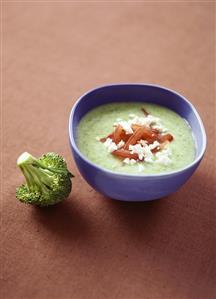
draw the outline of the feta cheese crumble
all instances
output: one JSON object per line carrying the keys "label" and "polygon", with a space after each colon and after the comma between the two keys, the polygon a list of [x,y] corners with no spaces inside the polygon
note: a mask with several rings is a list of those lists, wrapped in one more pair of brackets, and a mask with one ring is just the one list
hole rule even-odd
{"label": "feta cheese crumble", "polygon": [[107,149],[109,153],[110,153],[118,149],[117,145],[113,142],[111,138],[107,138],[105,142],[104,141],[104,145]]}
{"label": "feta cheese crumble", "polygon": [[141,117],[135,116],[132,118],[128,120],[129,125],[137,124],[138,125],[149,127],[152,125],[157,124],[159,125],[160,123],[160,119],[149,114],[150,115],[144,116],[146,117]]}
{"label": "feta cheese crumble", "polygon": [[158,152],[155,154],[156,158],[155,162],[163,165],[168,165],[172,162],[171,158],[172,152],[171,154],[171,150],[170,148],[167,148],[163,149],[164,150]]}
{"label": "feta cheese crumble", "polygon": [[156,129],[160,132],[167,132],[167,129],[162,126],[160,118],[154,116],[150,114],[149,114],[146,116],[140,117],[134,114],[129,114],[129,120],[127,121],[120,118],[117,118],[115,124],[114,122],[114,126],[121,125],[127,134],[132,134],[133,132],[131,128],[132,125],[139,125],[149,127],[151,126],[152,128]]}
{"label": "feta cheese crumble", "polygon": [[133,131],[130,124],[128,124],[130,123],[126,121],[122,121],[122,120],[117,123],[122,126],[122,127],[126,133],[127,134],[132,134],[133,132]]}
{"label": "feta cheese crumble", "polygon": [[134,114],[129,114],[129,118],[133,118],[137,116]]}
{"label": "feta cheese crumble", "polygon": [[159,145],[160,147],[160,143],[158,141],[154,141],[153,143],[149,145],[149,148],[152,150],[158,147]]}
{"label": "feta cheese crumble", "polygon": [[131,154],[138,154],[139,160],[145,160],[145,162],[152,163],[153,161],[153,153],[151,151],[150,145],[144,144],[143,147],[140,143],[135,145],[130,145],[129,148],[129,152],[130,150]]}
{"label": "feta cheese crumble", "polygon": [[167,128],[164,127],[160,124],[154,124],[153,123],[152,128],[157,130],[162,133],[166,133],[168,131]]}
{"label": "feta cheese crumble", "polygon": [[122,139],[117,145],[117,147],[118,149],[123,147],[125,144],[125,143]]}
{"label": "feta cheese crumble", "polygon": [[125,158],[123,161],[123,163],[130,165],[133,165],[137,163],[138,162],[134,159]]}

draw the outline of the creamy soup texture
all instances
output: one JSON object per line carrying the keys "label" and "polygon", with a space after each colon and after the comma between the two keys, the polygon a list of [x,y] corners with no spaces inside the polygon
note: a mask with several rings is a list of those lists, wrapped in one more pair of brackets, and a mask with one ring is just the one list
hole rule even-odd
{"label": "creamy soup texture", "polygon": [[[87,159],[101,167],[116,172],[141,175],[151,174],[155,174],[173,171],[183,168],[192,162],[195,157],[195,144],[191,129],[187,122],[174,111],[158,105],[146,103],[126,103],[113,103],[100,106],[88,112],[81,120],[78,126],[77,135],[77,143],[81,152]],[[158,141],[150,142],[146,142],[146,140],[138,140],[136,144],[129,145],[127,152],[130,152],[131,157],[120,157],[115,155],[119,150],[123,152],[127,142],[121,141],[116,144],[110,134],[115,131],[117,126],[120,126],[124,131],[126,139],[132,135],[134,127],[143,126],[159,132],[162,137],[168,134],[173,136],[173,141],[159,144]],[[143,112],[142,108],[147,111],[148,115]]]}

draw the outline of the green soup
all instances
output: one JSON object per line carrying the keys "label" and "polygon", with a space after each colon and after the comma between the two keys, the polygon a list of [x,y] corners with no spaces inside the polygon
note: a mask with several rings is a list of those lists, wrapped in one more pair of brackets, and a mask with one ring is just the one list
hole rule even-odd
{"label": "green soup", "polygon": [[[106,169],[116,172],[144,175],[147,174],[154,174],[173,171],[184,167],[193,161],[195,157],[195,144],[191,129],[187,122],[177,114],[171,110],[161,106],[147,103],[113,103],[111,104],[102,105],[88,112],[81,120],[78,126],[77,139],[78,147],[83,155],[92,162]],[[156,163],[140,162],[130,165],[123,163],[121,159],[111,154],[99,139],[108,135],[113,131],[113,125],[118,118],[127,121],[131,113],[139,117],[143,117],[143,113],[141,109],[143,107],[153,116],[160,118],[161,122],[168,132],[174,136],[174,140],[170,142],[168,146],[171,153],[171,162],[167,165]],[[142,163],[142,169],[138,166]]]}

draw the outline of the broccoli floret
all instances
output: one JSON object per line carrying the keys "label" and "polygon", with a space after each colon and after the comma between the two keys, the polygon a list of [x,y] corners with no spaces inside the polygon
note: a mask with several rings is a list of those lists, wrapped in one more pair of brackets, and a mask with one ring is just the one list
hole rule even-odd
{"label": "broccoli floret", "polygon": [[46,206],[53,205],[67,198],[71,191],[72,185],[71,180],[72,174],[68,171],[66,163],[63,157],[55,153],[48,153],[44,155],[38,159],[34,157],[29,153],[25,152],[18,158],[17,163],[18,166],[21,170],[25,177],[26,183],[17,188],[16,193],[16,197],[22,202],[35,205],[41,206]]}

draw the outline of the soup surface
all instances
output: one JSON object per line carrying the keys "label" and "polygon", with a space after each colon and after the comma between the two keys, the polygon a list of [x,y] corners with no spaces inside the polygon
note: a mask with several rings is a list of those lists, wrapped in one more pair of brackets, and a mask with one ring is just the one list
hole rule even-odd
{"label": "soup surface", "polygon": [[[144,175],[147,174],[154,174],[168,172],[183,168],[194,160],[195,156],[195,144],[190,126],[185,120],[173,111],[164,107],[158,105],[146,103],[129,103],[113,103],[100,106],[88,112],[81,120],[78,126],[77,135],[77,143],[79,148],[83,155],[92,162],[104,168],[115,172]],[[124,134],[118,136],[122,136],[123,140],[113,138],[116,127],[120,128]],[[153,140],[148,139],[148,132],[152,132],[157,137]],[[140,137],[135,136],[139,133],[135,131],[142,128],[145,134]]]}

